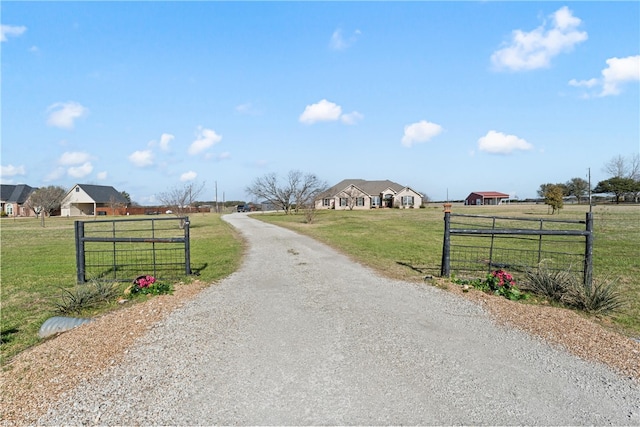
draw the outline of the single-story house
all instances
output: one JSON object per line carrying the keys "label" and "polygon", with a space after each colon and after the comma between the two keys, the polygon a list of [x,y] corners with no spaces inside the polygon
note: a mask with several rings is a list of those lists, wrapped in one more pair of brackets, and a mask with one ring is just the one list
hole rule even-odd
{"label": "single-story house", "polygon": [[22,184],[16,185],[0,184],[0,211],[5,215],[11,217],[26,217],[35,216],[35,214],[31,208],[26,204],[31,194],[35,189],[28,185]]}
{"label": "single-story house", "polygon": [[380,180],[372,181],[360,179],[347,179],[342,181],[317,196],[315,203],[316,209],[332,209],[341,210],[381,208],[390,208],[394,207],[403,208],[419,208],[422,204],[423,196],[418,192],[410,188],[388,180]]}
{"label": "single-story house", "polygon": [[65,196],[61,203],[61,216],[69,216],[102,215],[123,213],[128,202],[126,198],[112,186],[107,186],[83,184],[75,184]]}
{"label": "single-story house", "polygon": [[504,193],[493,191],[489,191],[487,192],[472,192],[465,200],[465,205],[497,205],[502,204],[503,201],[507,200],[510,196]]}

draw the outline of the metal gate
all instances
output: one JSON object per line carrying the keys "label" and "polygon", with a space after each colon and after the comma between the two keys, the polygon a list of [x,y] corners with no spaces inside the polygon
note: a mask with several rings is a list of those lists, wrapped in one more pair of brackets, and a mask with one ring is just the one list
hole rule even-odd
{"label": "metal gate", "polygon": [[111,281],[130,281],[141,275],[151,275],[163,279],[175,279],[191,274],[190,264],[189,217],[178,217],[176,218],[166,218],[75,221],[75,233],[77,276],[78,283],[83,283],[88,280]]}
{"label": "metal gate", "polygon": [[[445,206],[443,251],[442,256],[441,275],[448,278],[452,272],[459,274],[479,272],[485,273],[498,269],[508,269],[512,272],[521,272],[533,269],[543,263],[550,270],[576,271],[580,273],[584,284],[590,286],[592,281],[593,269],[593,217],[591,212],[587,212],[585,220],[567,220],[454,214]],[[585,228],[578,229],[579,224]]]}

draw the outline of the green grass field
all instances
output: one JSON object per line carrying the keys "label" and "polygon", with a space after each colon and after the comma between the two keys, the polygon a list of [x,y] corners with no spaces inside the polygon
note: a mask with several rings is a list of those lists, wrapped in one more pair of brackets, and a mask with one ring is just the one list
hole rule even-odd
{"label": "green grass field", "polygon": [[[76,277],[74,231],[74,219],[48,218],[43,229],[37,219],[5,219],[0,220],[1,264],[0,289],[2,342],[0,354],[4,360],[39,342],[38,329],[47,318],[56,315],[54,302],[60,300],[61,288],[73,289]],[[440,271],[443,231],[442,205],[433,205],[424,209],[406,210],[335,211],[318,211],[314,223],[306,225],[303,214],[292,215],[257,213],[256,218],[284,226],[311,236],[334,247],[358,261],[392,277],[419,281],[425,274],[438,275]],[[595,229],[594,269],[596,280],[616,280],[628,301],[627,307],[609,319],[616,328],[631,336],[640,336],[640,207],[607,205],[594,207]],[[201,270],[200,281],[212,282],[228,275],[240,265],[244,244],[233,228],[214,214],[191,215],[191,264]],[[453,212],[503,216],[548,217],[545,205],[509,205],[494,207],[474,207],[454,206]],[[586,206],[568,206],[553,218],[584,220]],[[114,303],[84,314],[89,316],[117,308]],[[398,262],[422,268],[422,274]]]}
{"label": "green grass field", "polygon": [[[316,238],[343,252],[358,261],[392,277],[413,280],[421,279],[426,274],[439,275],[442,252],[444,217],[442,205],[430,205],[423,209],[401,210],[397,209],[360,211],[318,211],[312,224],[305,223],[304,215],[256,214],[256,218],[284,226]],[[627,302],[626,308],[603,321],[629,336],[640,337],[640,206],[626,206],[604,205],[594,207],[594,279],[598,281],[616,281]],[[453,206],[453,213],[529,218],[584,220],[589,206],[568,204],[559,214],[549,216],[547,206],[531,204],[513,204],[490,207]],[[420,267],[421,273],[399,263]],[[575,225],[576,229],[584,229],[584,225]]]}
{"label": "green grass field", "polygon": [[[76,286],[74,219],[52,217],[46,220],[44,229],[40,225],[40,221],[32,218],[4,219],[0,220],[1,258],[0,294],[1,310],[1,355],[2,361],[39,342],[37,333],[44,320],[56,314],[54,303],[61,300],[61,288],[72,289]],[[197,214],[190,217],[191,264],[200,271],[199,279],[209,283],[229,275],[236,269],[241,261],[243,244],[233,228],[214,214]],[[116,308],[117,304],[115,303],[81,314],[90,316]],[[121,284],[123,289],[129,284]]]}

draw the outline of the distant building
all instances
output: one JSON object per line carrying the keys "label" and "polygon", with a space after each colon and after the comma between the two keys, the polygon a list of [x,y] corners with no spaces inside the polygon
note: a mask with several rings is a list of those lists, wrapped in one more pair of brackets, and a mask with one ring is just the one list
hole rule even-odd
{"label": "distant building", "polygon": [[28,185],[22,184],[16,185],[0,184],[0,211],[5,215],[11,217],[24,217],[35,216],[35,214],[31,208],[26,205],[31,193],[36,190]]}
{"label": "distant building", "polygon": [[333,209],[340,210],[353,209],[390,208],[394,207],[401,208],[418,208],[422,205],[423,197],[420,193],[406,186],[387,180],[383,180],[371,181],[359,179],[348,179],[340,182],[319,195],[315,200],[316,209]]}
{"label": "distant building", "polygon": [[509,195],[504,193],[493,191],[489,191],[487,192],[472,192],[465,200],[465,205],[498,205],[509,199]]}
{"label": "distant building", "polygon": [[82,184],[75,184],[62,200],[61,207],[61,216],[90,216],[111,214],[112,215],[124,213],[127,203],[127,199],[112,186],[106,186]]}

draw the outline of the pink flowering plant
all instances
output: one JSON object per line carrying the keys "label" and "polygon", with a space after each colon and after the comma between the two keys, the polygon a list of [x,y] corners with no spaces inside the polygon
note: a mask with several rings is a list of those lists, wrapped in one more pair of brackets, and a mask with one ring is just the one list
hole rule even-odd
{"label": "pink flowering plant", "polygon": [[154,276],[148,275],[144,275],[138,277],[134,280],[130,290],[131,294],[153,294],[155,295],[171,293],[172,291],[172,286],[158,281]]}
{"label": "pink flowering plant", "polygon": [[487,293],[491,293],[502,296],[511,300],[517,300],[526,299],[528,295],[520,291],[513,276],[505,270],[499,269],[488,274],[484,280],[480,279],[468,280],[453,279],[454,283],[457,283],[467,287],[471,286],[472,287]]}

